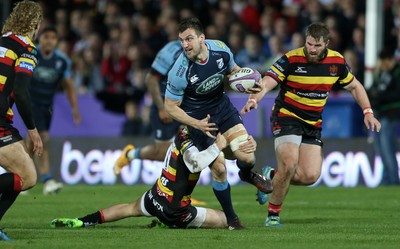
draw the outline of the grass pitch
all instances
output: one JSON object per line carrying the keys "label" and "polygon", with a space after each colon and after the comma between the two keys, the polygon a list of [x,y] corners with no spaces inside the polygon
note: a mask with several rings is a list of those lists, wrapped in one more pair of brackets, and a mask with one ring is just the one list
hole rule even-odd
{"label": "grass pitch", "polygon": [[[79,217],[114,204],[129,202],[140,197],[149,186],[82,186],[66,186],[58,196],[45,196],[41,194],[42,188],[40,184],[30,191],[29,195],[19,197],[16,202],[3,219],[0,224],[14,241],[8,242],[0,241],[0,248],[138,248],[197,248],[230,248],[297,248],[386,248],[400,248],[400,187],[383,187],[372,189],[363,187],[351,188],[332,188],[320,187],[312,188],[292,186],[281,213],[281,220],[284,226],[277,228],[264,227],[267,206],[260,206],[255,200],[255,189],[248,185],[232,187],[232,192],[234,207],[242,222],[248,229],[240,231],[230,231],[223,229],[192,229],[184,230],[146,227],[152,218],[132,218],[113,223],[99,225],[94,228],[74,229],[52,229],[49,225],[52,218],[65,217]],[[214,196],[211,186],[198,186],[194,192],[193,197],[207,202],[207,207],[220,208]]]}

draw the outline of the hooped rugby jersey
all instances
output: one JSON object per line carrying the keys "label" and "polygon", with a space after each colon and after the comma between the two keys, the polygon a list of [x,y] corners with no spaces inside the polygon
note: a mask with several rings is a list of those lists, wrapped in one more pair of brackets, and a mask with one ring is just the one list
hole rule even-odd
{"label": "hooped rugby jersey", "polygon": [[209,51],[209,55],[205,63],[194,62],[188,59],[185,53],[181,53],[169,73],[168,76],[167,88],[165,96],[173,100],[182,102],[180,106],[187,114],[191,115],[202,112],[209,112],[216,109],[222,99],[223,94],[223,85],[225,76],[232,70],[235,64],[232,52],[222,41],[216,40],[206,40],[205,43]]}
{"label": "hooped rugby jersey", "polygon": [[289,117],[298,119],[317,128],[321,128],[322,124],[322,112],[326,103],[329,93],[335,83],[343,87],[351,83],[354,77],[343,56],[339,53],[329,49],[325,58],[317,63],[314,64],[308,63],[302,47],[288,52],[275,62],[269,69],[266,74],[276,80],[280,86],[280,90],[274,105],[272,114],[281,117]]}
{"label": "hooped rugby jersey", "polygon": [[28,36],[16,35],[10,32],[9,32],[2,35],[0,39],[0,125],[6,123],[11,123],[14,115],[12,109],[11,109],[14,103],[14,99],[13,94],[14,84],[18,84],[18,82],[14,82],[15,74],[18,73],[25,73],[31,76],[37,64],[37,58],[36,60],[37,51],[33,43]]}
{"label": "hooped rugby jersey", "polygon": [[175,138],[174,142],[170,147],[167,153],[166,160],[165,160],[161,175],[156,182],[155,187],[156,192],[161,199],[167,201],[170,207],[178,209],[186,206],[191,203],[191,194],[200,176],[200,172],[196,173],[191,173],[184,163],[183,156],[186,150],[194,146],[193,142],[186,128],[183,128]]}

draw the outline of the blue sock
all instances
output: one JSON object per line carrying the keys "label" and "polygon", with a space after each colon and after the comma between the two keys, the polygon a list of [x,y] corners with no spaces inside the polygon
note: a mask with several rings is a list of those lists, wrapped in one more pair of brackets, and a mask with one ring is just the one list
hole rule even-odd
{"label": "blue sock", "polygon": [[226,216],[228,224],[234,219],[237,217],[232,205],[230,187],[228,181],[222,182],[217,182],[213,180],[212,180],[211,184],[212,182],[213,191],[223,210]]}
{"label": "blue sock", "polygon": [[43,183],[44,183],[49,180],[53,178],[51,173],[49,172],[41,176],[41,179]]}
{"label": "blue sock", "polygon": [[140,156],[140,152],[141,148],[136,148],[135,151],[134,155],[134,159],[141,159]]}

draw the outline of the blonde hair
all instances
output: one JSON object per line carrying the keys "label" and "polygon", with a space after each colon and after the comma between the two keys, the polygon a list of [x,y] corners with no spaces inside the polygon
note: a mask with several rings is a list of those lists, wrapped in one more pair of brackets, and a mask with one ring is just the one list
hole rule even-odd
{"label": "blonde hair", "polygon": [[9,32],[19,35],[27,35],[31,32],[36,30],[43,18],[42,8],[38,3],[27,0],[23,0],[25,1],[18,2],[13,9],[10,15],[5,22],[2,29],[2,34]]}

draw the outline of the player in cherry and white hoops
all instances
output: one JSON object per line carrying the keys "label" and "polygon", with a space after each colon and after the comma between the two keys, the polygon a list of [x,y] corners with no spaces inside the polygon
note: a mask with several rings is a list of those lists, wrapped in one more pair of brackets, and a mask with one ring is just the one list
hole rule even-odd
{"label": "player in cherry and white hoops", "polygon": [[[191,206],[191,195],[200,176],[201,171],[207,167],[220,155],[222,150],[227,146],[227,140],[218,132],[216,139],[211,145],[201,152],[193,142],[191,135],[186,128],[182,128],[169,148],[166,155],[161,175],[151,189],[147,191],[137,200],[128,204],[119,204],[110,207],[79,218],[59,218],[55,219],[50,223],[53,228],[63,227],[74,228],[80,228],[119,220],[130,217],[151,216],[157,217],[162,223],[171,228],[227,228],[231,230],[243,229],[243,226],[233,223],[231,225],[223,211],[207,208]],[[238,148],[245,153],[250,153],[255,151],[256,143],[250,135],[248,140]]]}

